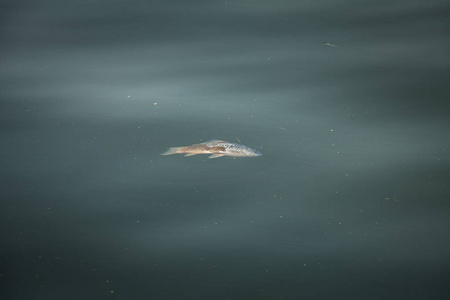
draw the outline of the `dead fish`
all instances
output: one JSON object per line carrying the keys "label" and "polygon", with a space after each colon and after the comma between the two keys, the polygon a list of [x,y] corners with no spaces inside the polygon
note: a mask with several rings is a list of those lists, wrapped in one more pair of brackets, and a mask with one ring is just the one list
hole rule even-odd
{"label": "dead fish", "polygon": [[211,158],[215,158],[224,156],[239,157],[255,157],[263,155],[258,151],[254,149],[247,146],[235,143],[232,143],[221,140],[211,140],[204,143],[195,144],[190,146],[172,147],[160,155],[184,154],[187,156],[191,156],[199,154],[213,154],[208,157]]}

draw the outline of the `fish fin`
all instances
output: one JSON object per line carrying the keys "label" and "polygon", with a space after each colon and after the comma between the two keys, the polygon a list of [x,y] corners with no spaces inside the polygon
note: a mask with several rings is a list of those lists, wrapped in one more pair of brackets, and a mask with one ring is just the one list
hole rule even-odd
{"label": "fish fin", "polygon": [[169,155],[181,153],[180,151],[179,151],[181,147],[170,147],[167,151],[161,154],[162,155]]}
{"label": "fish fin", "polygon": [[188,153],[184,155],[185,157],[190,156],[196,155],[199,153]]}
{"label": "fish fin", "polygon": [[214,140],[210,140],[203,143],[204,144],[217,143],[221,143],[226,141],[220,140],[216,140],[212,139]]}
{"label": "fish fin", "polygon": [[214,154],[210,156],[207,158],[213,159],[211,158],[216,158],[224,156],[224,154]]}

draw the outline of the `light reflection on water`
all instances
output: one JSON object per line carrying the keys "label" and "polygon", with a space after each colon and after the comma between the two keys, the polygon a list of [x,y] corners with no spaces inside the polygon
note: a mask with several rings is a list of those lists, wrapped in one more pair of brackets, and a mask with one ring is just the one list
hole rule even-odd
{"label": "light reflection on water", "polygon": [[[5,225],[3,259],[12,271],[3,275],[10,288],[6,297],[15,294],[23,298],[36,293],[43,299],[62,298],[56,284],[73,295],[97,299],[112,291],[126,298],[237,298],[242,299],[284,297],[330,298],[340,294],[349,299],[362,294],[364,299],[406,297],[414,300],[432,290],[436,299],[449,288],[442,284],[448,262],[448,147],[448,60],[442,26],[448,23],[439,1],[425,9],[421,3],[372,4],[370,9],[352,2],[302,3],[217,2],[170,5],[164,2],[129,8],[128,13],[100,9],[105,4],[99,0],[87,11],[77,4],[37,3],[33,9],[8,5],[3,33],[1,84],[1,217]],[[168,147],[191,144],[212,139],[237,141],[263,152],[263,156],[254,159],[160,156]],[[29,272],[37,275],[36,287],[22,288]],[[116,0],[111,7],[121,8],[123,4]],[[403,292],[385,285],[389,281]],[[114,286],[105,285],[106,279],[114,281]],[[93,284],[85,283],[86,273]]]}

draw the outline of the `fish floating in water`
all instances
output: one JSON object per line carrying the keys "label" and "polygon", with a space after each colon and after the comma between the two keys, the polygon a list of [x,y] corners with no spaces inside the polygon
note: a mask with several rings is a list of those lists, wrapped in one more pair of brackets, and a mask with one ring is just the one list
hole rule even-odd
{"label": "fish floating in water", "polygon": [[232,143],[221,140],[211,140],[204,143],[195,144],[190,146],[174,147],[169,148],[169,150],[160,155],[184,154],[187,156],[191,156],[199,154],[211,154],[208,158],[216,158],[224,156],[239,157],[255,157],[263,155],[258,151],[254,149],[247,146],[235,143]]}

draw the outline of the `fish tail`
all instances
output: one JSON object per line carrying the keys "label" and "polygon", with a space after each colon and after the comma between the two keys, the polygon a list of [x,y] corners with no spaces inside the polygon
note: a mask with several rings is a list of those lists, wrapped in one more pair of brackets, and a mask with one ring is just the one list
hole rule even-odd
{"label": "fish tail", "polygon": [[183,147],[170,147],[167,151],[161,154],[162,155],[169,155],[181,153],[185,153],[182,150]]}

